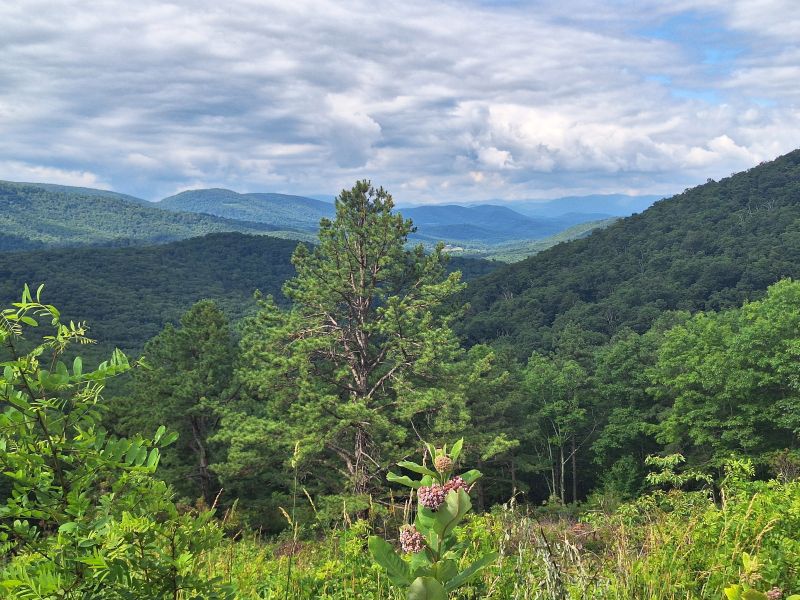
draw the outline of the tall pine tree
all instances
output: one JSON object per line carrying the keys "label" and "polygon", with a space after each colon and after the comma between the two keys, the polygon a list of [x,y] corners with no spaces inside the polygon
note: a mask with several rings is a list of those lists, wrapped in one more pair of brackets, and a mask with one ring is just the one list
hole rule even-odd
{"label": "tall pine tree", "polygon": [[[414,231],[412,223],[393,211],[392,195],[361,180],[350,190],[344,190],[336,200],[336,219],[320,221],[319,244],[311,250],[300,244],[292,258],[297,274],[283,288],[293,307],[285,312],[270,301],[262,303],[262,312],[247,325],[243,338],[240,377],[255,402],[242,402],[243,410],[250,413],[250,423],[246,425],[239,414],[226,419],[232,428],[253,428],[253,418],[259,422],[273,454],[289,457],[299,441],[301,463],[314,474],[319,486],[328,491],[363,493],[386,473],[387,461],[414,446],[413,428],[425,436],[460,428],[466,420],[463,396],[447,383],[455,379],[463,353],[449,326],[454,309],[446,304],[462,287],[459,273],[445,274],[446,257],[441,246],[428,255],[421,246],[407,249],[408,235]],[[267,466],[241,463],[236,469],[244,474]],[[230,462],[219,470],[235,477]],[[236,437],[236,430],[221,434],[230,440]],[[340,481],[350,482],[346,490],[336,489]]]}

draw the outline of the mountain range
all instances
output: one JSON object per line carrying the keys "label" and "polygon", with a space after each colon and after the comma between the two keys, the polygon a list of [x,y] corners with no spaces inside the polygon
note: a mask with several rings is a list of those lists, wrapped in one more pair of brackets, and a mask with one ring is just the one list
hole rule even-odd
{"label": "mountain range", "polygon": [[[508,266],[485,261],[454,261],[471,279],[462,299],[470,308],[457,328],[468,344],[487,342],[504,345],[523,359],[533,350],[547,351],[574,339],[599,342],[629,328],[643,332],[668,311],[717,310],[760,297],[769,285],[784,277],[800,277],[800,154],[800,149],[748,170],[659,201],[639,214],[573,230],[572,239]],[[70,316],[87,317],[99,323],[98,331],[114,343],[133,348],[200,297],[215,297],[229,303],[233,312],[252,305],[251,293],[257,287],[275,295],[292,270],[289,258],[297,241],[274,239],[276,225],[231,220],[204,214],[168,211],[163,208],[93,191],[4,183],[0,184],[0,247],[19,250],[0,261],[0,298],[13,299],[23,283],[46,283]],[[515,236],[514,213],[502,207],[419,207],[405,211],[420,221],[420,232],[432,227],[459,228],[468,218],[506,224]],[[122,244],[168,242],[171,235],[196,238],[153,247],[56,249],[22,253],[26,243]],[[214,228],[236,227],[259,236],[212,232]],[[313,237],[310,232],[297,230],[289,234]],[[120,330],[106,330],[104,323]]]}
{"label": "mountain range", "polygon": [[620,217],[628,216],[645,210],[662,197],[655,195],[643,195],[635,196],[620,194],[597,194],[585,196],[574,196],[564,197],[552,200],[523,200],[513,201],[501,200],[491,201],[491,204],[506,206],[524,215],[536,217],[557,217],[574,213],[601,218],[613,216]]}
{"label": "mountain range", "polygon": [[[164,243],[211,233],[228,231],[313,241],[320,219],[334,217],[334,205],[320,200],[293,195],[268,193],[240,193],[220,188],[185,191],[157,202],[151,202],[116,192],[51,184],[0,182],[0,251],[83,245],[120,246],[142,244]],[[608,217],[606,213],[572,212],[542,216],[527,216],[506,206],[484,204],[480,205],[438,205],[401,208],[401,213],[413,220],[418,229],[410,239],[431,246],[441,241],[463,255],[492,257],[495,246],[500,257],[519,257],[565,239],[582,235]],[[572,235],[574,225],[593,224],[579,228]],[[607,206],[601,202],[594,207]]]}
{"label": "mountain range", "polygon": [[166,211],[146,202],[119,194],[81,188],[0,182],[0,251],[83,245],[97,245],[118,246],[163,243],[210,233],[235,231],[243,233],[283,235],[278,227],[263,223],[237,221],[198,213]]}

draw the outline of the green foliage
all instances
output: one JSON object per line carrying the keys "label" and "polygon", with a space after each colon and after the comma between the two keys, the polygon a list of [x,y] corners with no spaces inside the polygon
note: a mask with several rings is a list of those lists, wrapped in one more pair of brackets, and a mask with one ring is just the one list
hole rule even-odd
{"label": "green foliage", "polygon": [[99,341],[91,356],[104,356],[117,346],[127,352],[140,353],[146,341],[159,333],[167,323],[177,323],[184,312],[201,299],[215,299],[230,318],[239,319],[255,310],[254,291],[260,288],[264,293],[278,294],[284,281],[295,273],[289,260],[297,242],[252,235],[218,234],[148,248],[79,248],[13,254],[13,259],[0,261],[0,300],[11,300],[25,281],[44,282],[52,293],[53,301],[68,318],[90,318],[93,334]]}
{"label": "green foliage", "polygon": [[[473,470],[456,477],[454,472],[463,444],[463,438],[454,444],[448,455],[446,446],[440,449],[426,443],[428,455],[436,470],[408,461],[399,461],[398,466],[423,476],[416,481],[389,473],[388,480],[416,489],[418,502],[414,527],[401,531],[401,543],[404,551],[412,554],[409,559],[402,558],[388,542],[376,536],[369,537],[369,548],[374,560],[386,570],[393,584],[407,588],[407,600],[447,600],[449,594],[465,584],[484,568],[494,562],[499,555],[495,552],[486,553],[463,569],[458,568],[464,558],[466,545],[459,542],[457,528],[472,507],[465,485],[470,485],[481,476],[480,472]],[[441,495],[431,500],[420,495],[441,491]]]}
{"label": "green foliage", "polygon": [[787,280],[771,286],[763,300],[745,304],[742,308],[715,313],[702,313],[668,332],[658,354],[658,362],[650,372],[655,399],[672,406],[659,428],[661,442],[693,447],[692,455],[720,464],[731,453],[742,452],[766,462],[767,453],[793,446],[800,429],[800,390],[796,386],[800,368],[800,283]]}
{"label": "green foliage", "polygon": [[209,466],[214,462],[214,448],[209,440],[216,431],[220,411],[237,393],[232,379],[236,349],[229,323],[214,301],[204,300],[197,303],[183,315],[178,329],[170,325],[145,345],[145,357],[148,367],[133,372],[133,381],[125,389],[125,394],[116,397],[110,408],[111,416],[108,420],[116,431],[128,435],[155,429],[161,423],[168,422],[179,434],[178,443],[170,447],[164,455],[160,475],[181,494],[191,499],[203,498],[209,506],[219,491],[219,486]]}
{"label": "green foliage", "polygon": [[583,239],[555,246],[524,261],[507,266],[470,285],[464,297],[472,308],[459,330],[471,344],[497,340],[510,348],[521,359],[526,359],[533,350],[544,351],[553,350],[558,332],[569,322],[609,338],[626,326],[642,334],[666,310],[717,310],[740,305],[743,301],[760,297],[767,286],[784,277],[800,277],[800,149],[774,160],[717,182],[711,182],[655,204],[645,212],[622,220]]}
{"label": "green foliage", "polygon": [[[365,493],[382,476],[386,455],[409,451],[412,424],[425,433],[443,433],[456,429],[467,420],[457,382],[463,352],[449,327],[454,315],[447,302],[462,286],[459,273],[446,274],[442,249],[426,255],[420,246],[407,250],[406,242],[413,225],[394,212],[390,194],[360,181],[350,190],[344,190],[336,201],[337,219],[321,221],[318,245],[311,250],[300,244],[292,258],[298,275],[285,283],[284,292],[293,302],[291,310],[282,310],[269,299],[261,303],[261,312],[244,326],[238,375],[248,395],[226,413],[219,436],[230,449],[226,460],[216,467],[225,484],[252,478],[262,490],[274,486],[274,474],[299,440],[301,473],[314,473],[314,493]],[[238,442],[244,434],[258,445],[258,450]]]}
{"label": "green foliage", "polygon": [[[764,593],[779,587],[785,600],[800,591],[798,540],[800,536],[800,483],[756,482],[739,479],[723,484],[723,500],[712,498],[708,492],[656,491],[609,513],[593,511],[574,519],[553,519],[530,507],[496,507],[491,513],[467,516],[459,527],[458,540],[465,550],[458,568],[464,569],[488,552],[500,551],[494,563],[480,570],[451,596],[464,599],[510,600],[721,600],[726,588],[752,589]],[[214,552],[213,571],[236,580],[242,598],[328,599],[399,600],[407,598],[408,583],[402,589],[390,581],[388,571],[375,563],[370,548],[370,535],[378,525],[359,520],[350,527],[338,527],[311,541],[293,546],[284,538],[262,541],[247,535],[242,541],[227,540]],[[290,559],[295,564],[287,586],[286,568]],[[411,571],[413,564],[408,558],[396,555]],[[750,557],[746,566],[741,557],[746,554]],[[406,568],[398,564],[401,577]],[[403,507],[394,507],[400,516]]]}
{"label": "green foliage", "polygon": [[[181,597],[228,598],[232,593],[202,571],[203,553],[221,541],[221,530],[213,524],[211,512],[180,515],[169,499],[169,488],[152,476],[160,459],[160,447],[174,442],[176,436],[160,426],[151,440],[138,435],[128,439],[109,436],[101,428],[100,394],[106,379],[126,372],[131,366],[119,350],[93,370],[85,369],[80,358],[73,359],[71,368],[62,361],[71,343],[88,343],[83,323],[63,322],[58,309],[40,300],[41,286],[34,297],[26,285],[21,300],[0,312],[0,399],[5,410],[0,415],[0,465],[4,482],[11,483],[0,509],[0,538],[6,559],[0,567],[0,590],[9,598],[176,598]],[[52,332],[36,341],[24,337],[26,330],[37,328],[40,321],[49,323]]]}
{"label": "green foliage", "polygon": [[[298,242],[265,236],[252,236],[235,233],[221,233],[152,247],[112,248],[74,248],[20,253],[0,261],[0,302],[13,300],[25,281],[45,282],[54,302],[67,317],[91,319],[93,336],[99,340],[90,350],[90,357],[101,358],[117,347],[131,354],[141,353],[145,342],[158,334],[167,323],[177,323],[183,313],[201,299],[214,299],[232,320],[239,320],[257,309],[252,293],[256,290],[275,297],[282,304],[281,285],[296,273],[290,259]],[[471,278],[491,272],[497,265],[489,261],[454,258],[447,268],[461,271],[465,278]]]}

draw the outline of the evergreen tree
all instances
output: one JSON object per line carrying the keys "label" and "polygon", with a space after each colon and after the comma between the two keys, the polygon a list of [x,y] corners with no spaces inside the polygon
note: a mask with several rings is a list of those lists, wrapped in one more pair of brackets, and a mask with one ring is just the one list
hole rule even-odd
{"label": "evergreen tree", "polygon": [[[232,443],[240,430],[263,430],[272,455],[289,458],[296,442],[300,443],[299,459],[306,469],[311,465],[321,488],[336,492],[343,474],[354,494],[364,493],[375,478],[382,478],[387,468],[386,457],[409,451],[412,427],[428,438],[459,428],[465,419],[464,399],[447,383],[455,379],[463,353],[449,327],[454,311],[445,303],[463,287],[458,271],[447,276],[444,269],[446,259],[441,246],[426,256],[421,245],[407,250],[407,236],[414,231],[412,223],[393,211],[392,195],[361,180],[350,190],[344,190],[336,200],[336,219],[320,221],[319,244],[311,250],[301,244],[292,258],[298,274],[284,285],[284,294],[294,303],[289,311],[282,310],[269,300],[262,303],[261,313],[246,326],[242,342],[241,379],[254,401],[241,402],[241,413],[228,415],[222,436]],[[247,456],[238,454],[235,469],[231,457],[217,469],[231,478],[254,470],[268,471],[270,466],[246,460]]]}
{"label": "evergreen tree", "polygon": [[192,498],[202,497],[208,502],[213,501],[219,487],[210,466],[213,460],[209,438],[216,430],[221,406],[227,402],[235,391],[231,386],[236,348],[227,318],[213,301],[203,300],[195,304],[182,316],[179,328],[168,324],[162,332],[145,345],[145,360],[150,368],[136,370],[128,395],[114,403],[115,428],[126,434],[152,429],[163,422],[179,433],[178,443],[164,452],[161,475],[183,495]]}

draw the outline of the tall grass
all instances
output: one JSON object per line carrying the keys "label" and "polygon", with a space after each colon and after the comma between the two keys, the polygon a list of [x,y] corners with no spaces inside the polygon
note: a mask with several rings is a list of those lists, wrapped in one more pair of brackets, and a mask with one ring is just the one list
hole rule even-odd
{"label": "tall grass", "polygon": [[[465,562],[492,548],[500,548],[501,558],[457,597],[466,599],[529,600],[720,600],[726,585],[742,582],[764,590],[777,586],[788,592],[800,590],[800,482],[739,483],[715,497],[709,492],[657,492],[610,513],[585,511],[578,518],[521,507],[499,508],[488,514],[472,516],[461,534],[470,545]],[[366,549],[366,539],[372,531],[390,532],[402,519],[402,506],[396,506],[397,514],[348,524],[345,519],[322,534],[308,536],[295,544],[292,534],[267,541],[252,535],[226,541],[213,558],[217,573],[236,581],[241,599],[277,598],[347,600],[400,600],[381,569],[372,564]],[[747,567],[742,560],[744,553],[753,558]],[[292,567],[290,579],[286,577],[290,563]]]}

